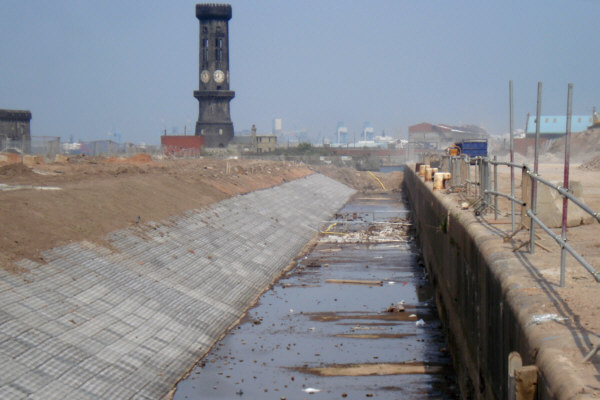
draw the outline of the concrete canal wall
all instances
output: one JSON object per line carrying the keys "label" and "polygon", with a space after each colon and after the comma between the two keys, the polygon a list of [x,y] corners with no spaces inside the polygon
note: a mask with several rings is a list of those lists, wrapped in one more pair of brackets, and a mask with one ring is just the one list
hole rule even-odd
{"label": "concrete canal wall", "polygon": [[407,167],[404,174],[404,189],[408,196],[425,262],[436,291],[436,299],[441,318],[448,331],[448,337],[463,398],[468,399],[509,399],[508,380],[508,357],[511,352],[519,352],[524,364],[538,366],[538,399],[575,399],[592,398],[584,393],[586,386],[578,373],[585,367],[565,357],[582,339],[563,323],[544,318],[552,313],[556,304],[546,291],[540,291],[540,282],[536,281],[532,266],[522,262],[512,251],[501,245],[502,241],[496,233],[476,220],[471,211],[460,211],[456,200],[437,192]]}
{"label": "concrete canal wall", "polygon": [[278,186],[227,199],[204,210],[198,210],[164,221],[136,226],[109,234],[107,247],[81,241],[44,253],[45,265],[25,259],[18,264],[30,272],[17,275],[0,270],[0,399],[127,399],[158,399],[168,394],[175,384],[242,315],[317,233],[320,226],[354,194],[354,190],[319,173]]}

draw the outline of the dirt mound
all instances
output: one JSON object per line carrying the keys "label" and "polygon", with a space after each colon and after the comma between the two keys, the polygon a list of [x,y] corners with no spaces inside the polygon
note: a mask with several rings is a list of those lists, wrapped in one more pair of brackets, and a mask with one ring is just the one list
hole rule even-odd
{"label": "dirt mound", "polygon": [[22,156],[19,154],[8,152],[4,153],[0,153],[0,160],[1,162],[12,163],[21,163],[22,161]]}
{"label": "dirt mound", "polygon": [[591,159],[586,161],[579,166],[579,169],[584,170],[595,171],[599,171],[600,169],[600,155],[597,155]]}
{"label": "dirt mound", "polygon": [[137,154],[128,158],[127,160],[129,163],[138,164],[144,164],[153,163],[153,161],[150,155],[148,154]]}
{"label": "dirt mound", "polygon": [[35,175],[31,169],[24,165],[20,163],[13,163],[15,164],[10,164],[0,167],[0,176],[9,176],[9,177],[29,175],[31,176]]}
{"label": "dirt mound", "polygon": [[[600,153],[600,131],[596,129],[591,129],[581,132],[572,134],[571,139],[571,160],[574,162],[581,162]],[[546,155],[550,153],[558,156],[562,159],[564,159],[565,145],[565,137],[551,141],[547,150],[541,153]]]}
{"label": "dirt mound", "polygon": [[104,160],[105,163],[115,163],[140,164],[150,164],[154,162],[149,154],[136,154],[127,158],[121,157],[110,157]]}
{"label": "dirt mound", "polygon": [[387,173],[370,173],[366,171],[358,171],[352,168],[346,168],[330,166],[311,166],[312,169],[359,191],[373,191],[382,189],[381,184],[385,186],[386,190],[391,190],[395,191],[399,190],[403,177],[403,173],[398,171]]}

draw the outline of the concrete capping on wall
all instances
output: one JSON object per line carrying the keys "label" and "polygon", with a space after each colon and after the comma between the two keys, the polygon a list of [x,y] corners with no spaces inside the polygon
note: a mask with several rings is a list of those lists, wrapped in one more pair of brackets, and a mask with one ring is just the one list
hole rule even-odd
{"label": "concrete capping on wall", "polygon": [[522,257],[503,248],[498,236],[477,221],[471,212],[461,212],[454,199],[432,190],[408,165],[404,170],[404,185],[413,213],[418,238],[435,292],[441,320],[446,328],[462,395],[466,399],[508,399],[508,355],[515,351],[521,355],[524,365],[536,365],[539,370],[537,399],[581,399],[596,398],[589,394],[597,384],[597,379],[592,386],[581,377],[590,375],[590,365],[579,361],[586,351],[581,344],[587,342],[581,333],[562,321],[552,320],[539,322],[536,317],[553,313],[562,318],[565,311],[557,308],[555,300],[547,292],[540,281],[535,278],[535,270]]}
{"label": "concrete capping on wall", "polygon": [[193,210],[165,221],[153,222],[110,233],[107,238],[111,248],[88,242],[77,242],[43,252],[45,264],[23,259],[18,264],[29,272],[14,274],[0,269],[0,399],[162,399],[209,349],[223,336],[317,234],[323,222],[346,203],[355,190],[320,174],[313,174],[278,186],[230,198],[201,210]]}

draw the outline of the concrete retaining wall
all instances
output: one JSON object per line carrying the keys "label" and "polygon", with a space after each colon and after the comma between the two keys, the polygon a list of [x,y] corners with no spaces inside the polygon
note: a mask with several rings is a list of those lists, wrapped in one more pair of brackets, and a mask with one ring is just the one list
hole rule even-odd
{"label": "concrete retaining wall", "polygon": [[584,340],[579,332],[568,327],[568,323],[551,320],[540,322],[539,316],[555,312],[560,316],[562,311],[556,309],[557,301],[550,297],[551,288],[547,288],[536,276],[532,265],[502,245],[502,241],[496,232],[487,228],[475,219],[472,212],[460,211],[456,200],[433,191],[431,185],[425,183],[407,166],[404,175],[404,189],[408,196],[414,215],[418,238],[432,283],[436,290],[436,299],[442,321],[446,327],[463,399],[508,399],[508,354],[517,351],[523,359],[523,365],[536,365],[539,369],[537,399],[588,399],[591,388],[581,380],[586,364],[573,362],[563,354],[576,354],[581,360],[581,354],[585,349]]}
{"label": "concrete retaining wall", "polygon": [[203,210],[190,212],[183,216],[115,232],[108,237],[111,249],[87,242],[75,243],[45,252],[46,265],[24,260],[19,265],[30,271],[16,276],[0,269],[0,399],[74,399],[119,398],[152,399],[162,398],[193,365],[241,316],[315,235],[321,223],[342,206],[355,191],[322,175],[316,174],[272,188],[228,199]]}

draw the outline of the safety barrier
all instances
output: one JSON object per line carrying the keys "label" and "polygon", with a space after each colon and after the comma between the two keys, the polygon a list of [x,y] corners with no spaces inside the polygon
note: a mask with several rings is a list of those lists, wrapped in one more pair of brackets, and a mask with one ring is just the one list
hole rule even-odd
{"label": "safety barrier", "polygon": [[[535,230],[537,225],[558,243],[561,249],[561,267],[560,286],[565,287],[565,275],[566,251],[570,254],[600,283],[600,273],[575,250],[567,241],[567,213],[568,209],[566,205],[569,200],[600,223],[600,214],[574,196],[568,187],[568,179],[563,186],[557,185],[545,179],[535,172],[528,165],[497,161],[495,158],[481,157],[471,158],[464,156],[443,156],[442,161],[442,170],[445,168],[452,173],[451,190],[460,191],[468,196],[474,195],[476,199],[472,204],[476,215],[481,215],[492,209],[494,213],[494,218],[498,220],[498,197],[507,198],[511,203],[511,231],[506,237],[511,237],[525,226],[522,220],[520,229],[515,228],[515,204],[522,206],[521,219],[525,214],[530,218],[529,229],[530,233],[529,246],[529,253],[535,253]],[[559,193],[563,197],[562,224],[561,235],[555,234],[537,215],[537,182],[543,184]],[[522,180],[530,179],[531,185],[531,196],[527,199],[522,192],[521,198],[515,197],[513,168],[519,168],[522,172]],[[506,166],[511,168],[511,193],[503,193],[498,190],[498,166]]]}

